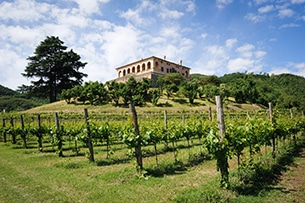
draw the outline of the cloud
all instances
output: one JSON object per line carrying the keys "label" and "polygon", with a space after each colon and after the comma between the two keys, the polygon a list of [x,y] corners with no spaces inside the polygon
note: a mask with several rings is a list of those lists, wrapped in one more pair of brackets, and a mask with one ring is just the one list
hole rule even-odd
{"label": "cloud", "polygon": [[230,4],[234,1],[232,0],[216,0],[216,6],[218,9],[222,9],[229,4]]}
{"label": "cloud", "polygon": [[235,45],[234,44],[238,43],[237,42],[237,39],[235,38],[230,39],[226,40],[226,47],[231,48]]}
{"label": "cloud", "polygon": [[284,24],[279,27],[279,29],[290,28],[296,27],[300,27],[301,25],[300,24],[290,23],[288,24]]}
{"label": "cloud", "polygon": [[7,2],[5,1],[0,4],[0,19],[7,20],[12,20],[17,22],[22,21],[32,22],[36,22],[45,18],[45,13],[49,13],[48,12],[52,6],[44,3],[38,3],[33,0],[17,0],[13,2]]}
{"label": "cloud", "polygon": [[235,58],[237,59],[233,59],[229,60],[227,67],[230,72],[245,72],[243,71],[253,72],[254,69],[256,71],[254,67],[254,63],[255,61],[250,59],[240,58]]}
{"label": "cloud", "polygon": [[104,4],[109,2],[109,0],[85,0],[87,1],[81,0],[73,0],[78,4],[80,12],[86,15],[90,15],[95,13],[99,13],[100,11],[99,7],[100,5],[100,4],[104,3]]}
{"label": "cloud", "polygon": [[261,4],[266,3],[271,0],[254,0],[255,4],[260,5]]}
{"label": "cloud", "polygon": [[184,13],[180,12],[176,10],[174,10],[164,9],[163,12],[160,13],[159,15],[160,15],[162,19],[178,19],[182,17],[183,15],[184,17]]}
{"label": "cloud", "polygon": [[254,48],[255,48],[254,45],[250,44],[246,44],[242,46],[237,48],[236,51],[237,53],[238,51],[239,55],[245,58],[249,58],[252,57]]}
{"label": "cloud", "polygon": [[298,63],[292,62],[286,63],[284,66],[280,67],[273,67],[270,72],[272,74],[278,74],[287,73],[301,76],[305,77],[305,61],[303,62]]}
{"label": "cloud", "polygon": [[130,9],[130,7],[127,11],[119,13],[121,14],[119,15],[124,18],[129,22],[133,23],[134,25],[143,26],[149,26],[155,20],[151,17],[147,17],[149,16],[143,14],[147,13],[154,12],[157,10],[157,5],[149,1],[145,0],[144,0],[134,9]]}
{"label": "cloud", "polygon": [[294,15],[294,11],[292,9],[288,9],[287,8],[279,10],[278,16],[281,18],[292,17]]}
{"label": "cloud", "polygon": [[261,6],[258,10],[259,13],[267,13],[273,10],[274,10],[274,6],[272,5],[265,5],[267,6],[262,7]]}
{"label": "cloud", "polygon": [[255,13],[249,13],[245,16],[245,20],[246,19],[253,22],[253,23],[257,23],[262,21],[266,18],[264,16],[253,14]]}
{"label": "cloud", "polygon": [[305,3],[305,0],[292,0],[290,1],[294,4],[298,4]]}

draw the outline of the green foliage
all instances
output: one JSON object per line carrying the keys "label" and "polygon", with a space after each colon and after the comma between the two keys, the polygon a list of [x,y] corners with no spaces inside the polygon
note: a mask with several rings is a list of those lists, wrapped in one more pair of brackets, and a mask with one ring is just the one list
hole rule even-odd
{"label": "green foliage", "polygon": [[66,51],[67,47],[63,45],[64,43],[57,37],[52,36],[48,37],[37,46],[35,50],[34,55],[27,58],[29,62],[25,69],[25,73],[22,73],[23,76],[29,78],[39,78],[35,81],[31,81],[32,85],[28,86],[23,85],[22,89],[27,91],[28,94],[42,98],[49,98],[51,103],[58,99],[58,95],[62,92],[63,89],[69,89],[73,87],[82,83],[82,78],[87,76],[86,74],[79,72],[79,69],[85,67],[86,63],[82,63],[80,60],[80,56],[72,50]]}

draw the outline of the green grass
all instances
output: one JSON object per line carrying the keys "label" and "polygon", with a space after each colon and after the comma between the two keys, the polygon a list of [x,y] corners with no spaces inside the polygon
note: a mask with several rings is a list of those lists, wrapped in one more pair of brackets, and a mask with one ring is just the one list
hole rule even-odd
{"label": "green grass", "polygon": [[[206,163],[192,167],[184,166],[185,170],[181,170],[175,165],[172,152],[163,153],[159,155],[160,168],[163,167],[163,176],[159,177],[149,176],[144,178],[136,172],[134,160],[127,157],[128,150],[124,148],[122,150],[119,145],[110,160],[106,160],[106,153],[103,146],[95,147],[95,153],[96,163],[89,163],[85,156],[73,156],[74,153],[70,150],[65,149],[64,153],[65,157],[60,159],[54,152],[38,152],[35,146],[35,142],[28,142],[29,149],[23,149],[19,140],[18,145],[0,143],[0,177],[1,181],[0,188],[0,201],[3,202],[137,202],[168,202],[174,199],[178,193],[189,187],[194,187],[209,179],[217,174],[214,161],[206,161]],[[152,170],[156,169],[155,156],[149,156],[144,158],[144,167]],[[183,162],[187,163],[188,155],[188,149],[180,150],[178,158]],[[50,146],[45,146],[45,151],[52,151]],[[199,149],[193,148],[191,153],[197,153]],[[151,147],[148,147],[144,150],[149,151]],[[87,149],[81,149],[84,153]]]}
{"label": "green grass", "polygon": [[[120,143],[111,147],[114,152],[110,159],[106,159],[105,146],[94,146],[96,163],[89,163],[84,155],[87,149],[81,148],[81,155],[77,156],[68,148],[69,144],[65,142],[64,149],[65,157],[61,158],[56,155],[51,146],[44,143],[44,152],[37,152],[35,140],[28,140],[29,149],[24,149],[21,144],[21,140],[18,140],[18,145],[13,145],[9,143],[0,143],[0,202],[128,202],[248,202],[279,202],[302,202],[305,194],[300,191],[296,192],[297,196],[288,196],[294,192],[283,189],[288,185],[268,185],[255,194],[240,195],[236,190],[227,190],[219,187],[219,175],[215,167],[215,161],[196,157],[201,149],[196,145],[191,149],[192,158],[190,162],[188,155],[189,149],[180,147],[178,155],[179,162],[175,165],[172,152],[162,153],[162,145],[158,145],[159,152],[159,166],[156,165],[155,158],[152,154],[152,146],[142,148],[147,154],[143,162],[147,173],[145,177],[135,171],[135,159],[128,156],[128,149],[122,148]],[[304,158],[294,154],[286,154],[279,162],[283,164],[283,168],[292,163],[297,164],[305,163]],[[230,160],[231,178],[234,182],[236,159]],[[288,178],[298,175],[288,171]],[[179,145],[186,145],[182,140]]]}
{"label": "green grass", "polygon": [[[146,103],[146,105],[141,107],[136,107],[138,113],[159,113],[165,110],[169,112],[183,112],[187,111],[194,112],[207,111],[210,106],[213,109],[215,109],[215,104],[206,100],[196,99],[193,105],[191,105],[188,103],[186,98],[182,98],[176,97],[168,99],[164,96],[158,101],[158,106],[154,106],[150,103]],[[68,104],[63,100],[53,103],[44,105],[27,110],[21,113],[53,113],[54,111],[67,113],[72,112],[83,113],[85,107],[91,112],[121,114],[129,113],[129,110],[127,106],[115,106],[112,104],[98,105],[74,104]],[[237,104],[231,101],[227,104],[224,104],[227,110],[234,110],[232,111],[241,110],[259,110],[263,108],[259,105],[251,104]]]}

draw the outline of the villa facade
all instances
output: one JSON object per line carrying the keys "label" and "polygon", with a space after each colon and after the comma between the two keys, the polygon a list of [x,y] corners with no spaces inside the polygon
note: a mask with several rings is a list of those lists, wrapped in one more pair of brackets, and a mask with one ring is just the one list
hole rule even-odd
{"label": "villa facade", "polygon": [[188,80],[190,79],[190,68],[182,65],[182,60],[178,63],[171,62],[167,60],[165,56],[163,59],[153,56],[147,58],[116,68],[117,73],[117,77],[116,81],[119,82],[125,82],[132,76],[137,80],[139,80],[143,78],[147,78],[152,80],[152,86],[156,86],[156,82],[159,76],[162,76],[171,73],[179,73],[182,75]]}

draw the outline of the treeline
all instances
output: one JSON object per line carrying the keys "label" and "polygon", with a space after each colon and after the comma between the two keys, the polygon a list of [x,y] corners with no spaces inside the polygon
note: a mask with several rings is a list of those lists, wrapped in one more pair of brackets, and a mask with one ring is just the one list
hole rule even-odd
{"label": "treeline", "polygon": [[33,108],[33,107],[41,105],[45,103],[43,100],[35,98],[30,98],[26,96],[26,95],[16,91],[10,89],[1,85],[0,86],[0,111],[2,112],[6,112],[18,110],[23,110]]}
{"label": "treeline", "polygon": [[294,107],[305,111],[305,78],[303,77],[290,74],[272,75],[267,74],[241,73],[237,73],[227,74],[221,77],[213,76],[209,76],[198,74],[191,74],[191,81],[186,81],[185,78],[178,73],[172,73],[158,78],[157,83],[157,87],[152,88],[150,79],[145,78],[140,81],[136,81],[132,76],[126,83],[118,83],[115,81],[106,82],[105,84],[98,82],[85,82],[83,86],[76,86],[72,89],[64,90],[61,95],[64,100],[68,103],[88,103],[92,105],[96,105],[105,104],[110,102],[116,105],[126,105],[131,101],[138,106],[145,105],[146,102],[150,102],[156,106],[161,96],[166,96],[168,100],[176,97],[187,98],[190,105],[195,103],[195,99],[205,100],[214,103],[215,95],[221,95],[224,101],[230,102],[258,104],[266,106],[271,102],[278,108],[290,108]]}

